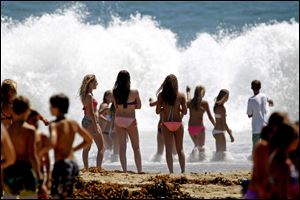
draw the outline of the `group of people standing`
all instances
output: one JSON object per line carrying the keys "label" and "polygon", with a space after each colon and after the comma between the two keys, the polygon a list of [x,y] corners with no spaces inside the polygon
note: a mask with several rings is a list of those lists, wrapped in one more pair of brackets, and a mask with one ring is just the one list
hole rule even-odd
{"label": "group of people standing", "polygon": [[[164,145],[166,152],[166,159],[169,171],[173,174],[173,158],[174,150],[177,152],[182,174],[185,172],[185,155],[183,151],[183,128],[182,120],[183,116],[187,114],[188,108],[190,111],[189,128],[188,129],[196,148],[200,151],[204,150],[205,130],[203,122],[203,116],[206,111],[214,127],[213,134],[216,140],[216,152],[226,152],[226,146],[225,133],[227,130],[232,143],[234,140],[231,130],[226,123],[226,110],[224,106],[229,97],[229,91],[225,89],[221,90],[216,98],[214,109],[215,119],[213,118],[209,108],[208,102],[203,99],[205,92],[204,86],[196,86],[194,98],[190,98],[190,88],[187,87],[186,94],[179,92],[177,77],[172,74],[167,76],[157,91],[157,101],[149,100],[150,106],[156,106],[156,112],[160,117],[158,125],[158,148],[161,155],[163,151],[161,146]],[[113,91],[106,91],[103,98],[103,102],[97,112],[97,102],[93,95],[92,91],[96,88],[98,83],[95,75],[86,75],[83,80],[79,93],[84,107],[84,117],[82,121],[82,126],[90,132],[94,139],[98,149],[97,160],[97,166],[101,168],[105,146],[109,146],[111,138],[114,142],[112,146],[116,147],[114,150],[114,154],[119,152],[120,161],[124,172],[127,172],[126,147],[128,135],[129,136],[134,154],[134,158],[138,173],[142,173],[142,166],[137,123],[134,110],[142,108],[138,90],[131,89],[130,84],[130,75],[128,71],[122,70],[118,74]],[[83,155],[84,167],[88,167],[88,152],[90,147],[83,150]]]}
{"label": "group of people standing", "polygon": [[[89,152],[91,148],[92,141],[94,141],[98,149],[96,161],[97,167],[102,168],[105,149],[111,149],[113,153],[111,159],[115,161],[119,157],[123,171],[127,173],[127,161],[126,156],[127,142],[129,137],[133,150],[137,173],[143,173],[139,139],[138,125],[136,117],[135,110],[142,107],[138,90],[132,89],[129,71],[123,70],[118,73],[112,92],[109,90],[104,93],[103,100],[98,109],[98,103],[93,94],[98,85],[98,81],[95,75],[89,74],[84,77],[79,90],[79,94],[83,107],[83,118],[80,126],[75,120],[65,118],[68,111],[69,103],[68,97],[63,94],[53,95],[50,99],[50,112],[56,119],[50,122],[38,112],[30,108],[29,100],[22,96],[17,96],[16,83],[9,79],[3,81],[1,87],[1,131],[1,145],[3,149],[3,160],[1,150],[1,167],[4,190],[15,195],[20,195],[22,190],[30,190],[36,192],[36,187],[39,197],[47,194],[47,190],[51,190],[52,197],[65,198],[72,194],[74,181],[79,172],[78,166],[74,159],[74,152],[82,149],[82,157],[84,168],[89,168]],[[179,92],[177,76],[170,74],[165,79],[157,91],[157,101],[149,100],[150,106],[156,106],[155,112],[161,117],[158,124],[158,152],[162,154],[161,145],[165,145],[167,165],[170,173],[173,173],[173,156],[174,152],[178,154],[178,158],[182,173],[185,173],[185,155],[183,149],[184,128],[182,122],[183,117],[189,112],[188,130],[196,149],[200,152],[204,152],[205,136],[205,126],[203,122],[203,117],[206,112],[214,128],[212,132],[216,142],[216,152],[223,154],[226,150],[225,132],[229,134],[230,140],[234,143],[234,138],[226,120],[227,115],[225,105],[229,98],[229,92],[226,88],[220,90],[215,100],[212,114],[207,101],[203,99],[205,94],[205,87],[201,85],[195,87],[194,97],[190,95],[191,89],[187,85],[186,94]],[[256,166],[256,157],[261,155],[256,153],[259,141],[262,136],[261,131],[266,125],[266,102],[274,103],[264,95],[259,93],[260,82],[256,80],[252,82],[254,96],[249,98],[247,112],[248,116],[253,118],[253,154],[254,166]],[[43,121],[49,128],[50,137],[38,132],[38,120]],[[54,152],[55,163],[51,174],[48,151],[53,148]],[[73,147],[74,138],[77,133],[82,137],[83,141],[79,144]],[[253,178],[248,191],[255,190],[253,186]],[[277,154],[273,155],[270,151],[271,158],[276,158]],[[294,141],[294,135],[292,135],[290,142]]]}

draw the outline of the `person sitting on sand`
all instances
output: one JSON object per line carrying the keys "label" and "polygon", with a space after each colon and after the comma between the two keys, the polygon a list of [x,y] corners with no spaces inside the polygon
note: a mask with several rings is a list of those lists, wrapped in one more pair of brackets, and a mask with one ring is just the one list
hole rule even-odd
{"label": "person sitting on sand", "polygon": [[36,193],[37,185],[40,192],[43,182],[42,176],[40,170],[40,165],[38,157],[38,153],[36,149],[36,136],[37,136],[35,128],[27,123],[26,120],[31,111],[29,101],[26,97],[20,96],[13,99],[13,124],[8,128],[8,132],[15,150],[16,154],[16,162],[12,165],[3,170],[4,190],[8,195],[3,198],[9,198],[9,195],[17,195],[26,196],[31,195],[31,199],[32,197],[36,198]]}
{"label": "person sitting on sand", "polygon": [[117,135],[114,129],[115,109],[112,102],[113,102],[113,95],[111,91],[107,90],[104,94],[103,98],[103,102],[100,105],[98,113],[100,125],[102,130],[105,143],[105,148],[111,150],[113,150],[113,154],[111,156],[111,161],[113,162],[117,160],[118,160],[119,154],[119,147]]}
{"label": "person sitting on sand", "polygon": [[13,109],[12,106],[12,102],[15,97],[17,94],[17,86],[16,82],[10,79],[4,79],[1,85],[1,123],[7,128],[11,125],[13,121],[12,116]]}
{"label": "person sitting on sand", "polygon": [[216,123],[215,127],[212,132],[213,135],[216,141],[216,155],[220,154],[221,157],[224,157],[224,153],[226,150],[225,130],[226,131],[227,131],[230,137],[232,143],[233,141],[234,143],[234,138],[232,135],[232,131],[228,126],[226,120],[226,110],[224,104],[228,101],[229,95],[229,91],[225,89],[222,89],[216,98],[214,108],[215,119]]}
{"label": "person sitting on sand", "polygon": [[170,173],[173,173],[173,163],[172,150],[174,138],[178,156],[182,174],[185,172],[185,157],[183,149],[183,134],[184,128],[183,130],[182,120],[183,116],[187,113],[187,109],[186,100],[184,95],[178,91],[178,81],[175,75],[172,74],[167,76],[157,92],[158,96],[158,100],[156,108],[156,113],[159,114],[162,112],[162,119],[161,117],[162,125],[162,132],[163,132],[166,150],[166,157],[168,168]]}
{"label": "person sitting on sand", "polygon": [[204,150],[205,138],[205,127],[203,123],[203,116],[205,112],[206,112],[210,120],[214,127],[215,127],[215,121],[212,115],[211,114],[208,102],[206,100],[202,100],[205,94],[205,87],[201,85],[195,87],[194,97],[191,100],[190,93],[190,87],[188,86],[186,87],[187,99],[187,106],[189,110],[190,116],[188,124],[189,124],[188,130],[191,137],[195,146],[195,148],[197,148],[199,152],[203,152]]}
{"label": "person sitting on sand", "polygon": [[[160,162],[161,160],[162,155],[164,151],[164,147],[165,143],[164,141],[164,137],[161,130],[161,125],[162,127],[161,120],[161,115],[160,113],[160,118],[158,123],[157,136],[157,151],[153,158],[153,161],[156,162]],[[152,107],[157,105],[157,101],[153,101],[153,100],[151,97],[149,100],[149,106]],[[175,144],[175,140],[173,144],[173,148],[172,152],[174,157],[177,153]]]}
{"label": "person sitting on sand", "polygon": [[[89,74],[84,77],[81,86],[79,90],[79,95],[81,99],[81,101],[83,105],[84,114],[84,118],[82,120],[82,127],[83,127],[89,131],[89,132],[93,137],[98,149],[96,165],[97,167],[101,168],[105,149],[104,146],[104,141],[102,133],[102,131],[98,122],[97,111],[97,105],[98,103],[94,97],[92,91],[97,88],[98,83],[95,75],[91,74]],[[91,145],[83,149],[82,156],[84,165],[84,169],[89,167],[88,155],[91,148]]]}
{"label": "person sitting on sand", "polygon": [[[69,102],[68,97],[63,94],[59,94],[51,96],[50,101],[50,110],[52,115],[56,117],[55,121],[50,124],[50,128],[51,142],[54,147],[54,155],[55,161],[52,173],[52,179],[51,194],[53,198],[66,198],[71,196],[73,192],[73,186],[75,182],[75,178],[79,173],[79,169],[77,164],[74,159],[74,152],[89,146],[92,142],[92,136],[83,128],[75,121],[70,119],[65,118],[65,114],[68,112]],[[81,143],[73,147],[73,145],[75,138],[77,132],[84,139]]]}
{"label": "person sitting on sand", "polygon": [[125,70],[121,70],[118,74],[117,79],[114,85],[113,94],[114,98],[113,102],[116,109],[115,118],[115,123],[116,133],[118,134],[119,144],[119,156],[123,171],[127,172],[126,146],[126,140],[127,136],[127,132],[131,141],[132,147],[134,154],[135,163],[137,168],[137,172],[140,173],[142,172],[142,162],[140,149],[138,128],[137,123],[135,116],[135,109],[141,109],[141,102],[138,90],[134,90],[130,88],[131,83],[130,80],[130,76],[129,72]]}

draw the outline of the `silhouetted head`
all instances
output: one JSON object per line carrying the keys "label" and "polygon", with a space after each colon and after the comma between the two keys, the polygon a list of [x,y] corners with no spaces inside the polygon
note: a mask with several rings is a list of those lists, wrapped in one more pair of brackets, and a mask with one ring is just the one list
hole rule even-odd
{"label": "silhouetted head", "polygon": [[215,104],[214,108],[215,107],[219,105],[222,105],[228,100],[229,96],[229,91],[227,89],[224,89],[220,90],[220,91],[218,95],[215,99]]}
{"label": "silhouetted head", "polygon": [[112,100],[112,95],[113,97],[111,90],[107,90],[107,92],[106,90],[103,96],[103,103],[107,103],[107,104],[111,102]]}
{"label": "silhouetted head", "polygon": [[261,88],[261,82],[258,80],[253,80],[251,83],[251,89],[256,92],[260,90]]}
{"label": "silhouetted head", "polygon": [[289,121],[288,114],[283,112],[273,112],[269,118],[268,125],[263,128],[262,131],[261,135],[261,139],[263,139],[267,141],[269,141],[272,137],[278,126],[279,126],[284,123],[289,123]]}
{"label": "silhouetted head", "polygon": [[191,104],[192,102],[192,107],[196,109],[197,111],[200,107],[200,105],[205,94],[205,87],[202,85],[198,85],[200,86],[196,86],[193,99],[192,98]]}
{"label": "silhouetted head", "polygon": [[40,114],[35,110],[30,109],[32,110],[31,111],[26,121],[30,124],[33,125],[37,130],[38,128],[38,123]]}
{"label": "silhouetted head", "polygon": [[178,82],[177,77],[173,74],[169,74],[165,79],[163,83],[160,87],[157,92],[157,95],[161,90],[161,95],[164,102],[165,102],[169,105],[174,105],[178,94]]}
{"label": "silhouetted head", "polygon": [[24,120],[26,120],[27,119],[29,114],[30,114],[30,104],[29,99],[23,96],[19,96],[15,98],[14,97],[13,104],[13,111],[14,115],[15,115],[19,116],[24,115]]}
{"label": "silhouetted head", "polygon": [[50,101],[50,110],[52,115],[57,116],[64,115],[68,112],[69,104],[69,100],[67,96],[63,94],[58,94],[51,96]]}
{"label": "silhouetted head", "polygon": [[125,70],[121,70],[118,74],[117,79],[115,82],[114,88],[113,91],[113,95],[115,99],[117,104],[123,104],[125,109],[127,106],[127,102],[130,90],[130,86],[131,84],[130,80],[130,76],[129,72]]}
{"label": "silhouetted head", "polygon": [[92,89],[96,89],[96,88],[98,84],[97,80],[95,75],[91,74],[88,74],[84,76],[82,83],[79,90],[79,95],[81,99],[82,103],[83,103],[86,96],[88,92],[89,87],[90,88]]}

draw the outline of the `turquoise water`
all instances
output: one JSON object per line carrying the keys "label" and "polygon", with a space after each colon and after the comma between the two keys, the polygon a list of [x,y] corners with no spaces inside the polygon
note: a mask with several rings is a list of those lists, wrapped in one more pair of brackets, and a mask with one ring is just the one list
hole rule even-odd
{"label": "turquoise water", "polygon": [[[95,73],[99,82],[99,86],[94,95],[100,103],[104,91],[112,88],[118,72],[122,69],[130,71],[132,87],[139,89],[142,102],[142,109],[137,111],[137,116],[143,162],[147,171],[168,171],[164,160],[160,163],[151,162],[151,158],[156,150],[156,129],[158,117],[153,109],[147,105],[149,97],[155,98],[155,93],[167,74],[173,73],[178,77],[179,89],[183,92],[187,84],[193,88],[200,83],[206,86],[205,99],[213,106],[214,99],[220,89],[227,88],[230,92],[230,98],[226,105],[228,123],[236,139],[235,143],[228,142],[229,160],[220,162],[212,161],[215,148],[214,139],[211,134],[211,125],[206,115],[203,122],[207,127],[207,138],[206,142],[207,160],[187,164],[187,171],[229,170],[251,168],[251,163],[248,159],[251,152],[251,123],[246,114],[247,99],[252,95],[250,84],[253,79],[262,79],[262,91],[274,100],[275,106],[269,109],[269,113],[277,110],[288,112],[291,119],[296,120],[299,115],[299,2],[149,2],[15,2],[5,2],[1,1],[1,79],[12,78],[18,82],[18,92],[29,97],[33,108],[37,109],[48,118],[51,119],[48,102],[51,95],[59,92],[65,92],[70,98],[71,105],[68,116],[80,123],[83,116],[81,103],[77,93],[83,76],[88,73]],[[187,131],[187,115],[183,119],[185,125],[184,148],[187,160],[193,147]],[[128,144],[128,164],[134,171],[133,156],[130,144]],[[121,169],[120,163],[110,163],[105,160],[104,167]],[[95,164],[96,147],[93,145],[91,152],[91,165]],[[76,157],[82,167],[81,152],[77,152]],[[177,160],[174,168],[179,171]],[[42,131],[48,131],[41,123]]]}

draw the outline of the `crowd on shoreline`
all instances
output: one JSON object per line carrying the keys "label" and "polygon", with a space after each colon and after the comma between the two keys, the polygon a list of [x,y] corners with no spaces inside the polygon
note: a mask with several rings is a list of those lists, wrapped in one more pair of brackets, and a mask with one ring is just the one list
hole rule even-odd
{"label": "crowd on shoreline", "polygon": [[[103,100],[100,106],[92,94],[99,84],[94,74],[86,74],[79,89],[79,94],[83,107],[83,117],[81,125],[74,120],[64,117],[68,113],[69,101],[67,96],[61,93],[52,95],[50,99],[50,112],[56,118],[50,122],[37,111],[31,108],[29,99],[23,96],[17,96],[17,83],[10,79],[3,80],[1,86],[1,191],[3,188],[4,197],[26,196],[28,192],[34,197],[47,198],[50,192],[52,198],[66,198],[72,195],[75,178],[79,173],[79,168],[74,159],[73,153],[82,149],[82,160],[85,168],[89,168],[89,153],[93,140],[98,148],[96,160],[96,166],[101,169],[105,150],[109,149],[113,151],[111,159],[115,161],[120,160],[123,172],[127,173],[127,165],[126,152],[128,138],[131,142],[137,173],[143,173],[139,139],[138,123],[134,111],[142,108],[139,91],[130,88],[130,75],[128,71],[122,69],[118,74],[112,91],[108,90],[104,93]],[[251,180],[244,183],[245,198],[299,198],[299,124],[291,121],[286,113],[274,112],[267,121],[267,104],[273,107],[273,101],[264,94],[260,93],[261,83],[255,79],[251,84],[254,95],[248,99],[247,114],[252,120],[253,169]],[[216,151],[222,157],[227,150],[225,136],[227,131],[231,142],[234,142],[234,136],[226,121],[227,114],[225,104],[229,99],[229,89],[221,89],[216,97],[212,114],[208,102],[203,99],[205,95],[205,89],[203,85],[196,86],[193,97],[190,96],[191,89],[188,85],[185,93],[179,92],[177,77],[173,74],[169,74],[157,91],[157,100],[149,99],[149,106],[155,106],[156,114],[160,116],[157,128],[157,158],[161,157],[165,148],[167,165],[170,173],[173,173],[173,154],[177,153],[182,174],[185,172],[185,154],[183,150],[183,129],[182,118],[189,112],[188,131],[196,149],[200,153],[204,151],[205,139],[205,126],[202,121],[205,112],[214,127],[212,133],[215,139]],[[38,131],[38,121],[43,121],[45,125],[49,127],[49,137]],[[54,149],[54,167],[50,170],[49,150]],[[82,137],[82,142],[73,147],[74,139],[77,133]]]}

